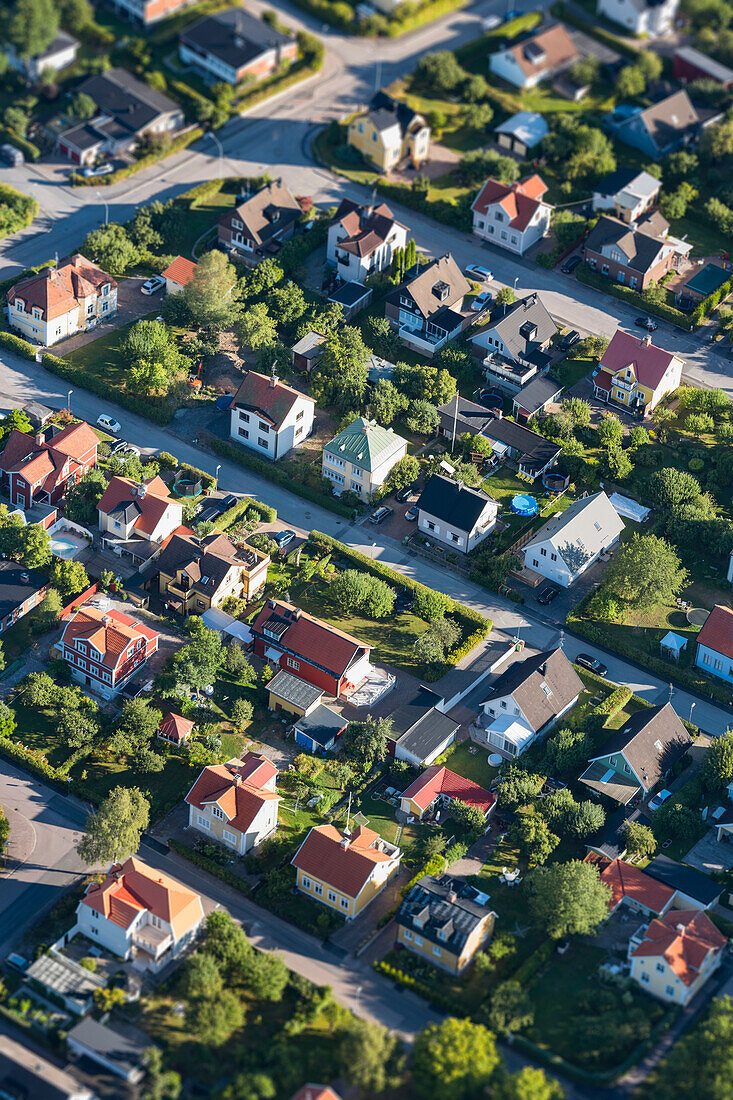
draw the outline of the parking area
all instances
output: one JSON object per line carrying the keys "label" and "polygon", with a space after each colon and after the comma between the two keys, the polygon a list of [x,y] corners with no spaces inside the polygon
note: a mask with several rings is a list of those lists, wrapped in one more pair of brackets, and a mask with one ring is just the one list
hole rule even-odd
{"label": "parking area", "polygon": [[110,320],[86,332],[80,333],[61,342],[54,350],[58,354],[65,355],[96,340],[101,336],[160,309],[166,292],[163,289],[152,295],[142,294],[141,287],[146,280],[146,276],[132,276],[118,279],[117,311]]}

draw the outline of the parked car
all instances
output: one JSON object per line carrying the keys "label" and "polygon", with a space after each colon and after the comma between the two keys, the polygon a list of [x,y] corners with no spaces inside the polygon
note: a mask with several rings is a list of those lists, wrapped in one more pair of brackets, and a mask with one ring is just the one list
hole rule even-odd
{"label": "parked car", "polygon": [[167,281],[161,276],[156,276],[147,280],[140,288],[143,294],[150,295],[156,293],[165,287]]}
{"label": "parked car", "polygon": [[580,341],[580,333],[576,330],[571,330],[560,338],[558,345],[563,351],[569,351],[574,345]]}
{"label": "parked car", "polygon": [[405,513],[405,519],[409,522],[413,522],[417,520],[419,513],[419,509],[417,504],[413,504]]}
{"label": "parked car", "polygon": [[124,450],[128,445],[128,441],[121,439],[116,439],[110,446],[109,454],[112,456]]}
{"label": "parked car", "polygon": [[280,550],[284,549],[296,536],[295,532],[289,529],[286,530],[272,533],[270,536],[276,544]]}
{"label": "parked car", "polygon": [[371,523],[378,525],[384,522],[389,516],[393,514],[393,508],[385,506],[380,506],[369,518]]}
{"label": "parked car", "polygon": [[489,307],[491,303],[493,296],[490,291],[485,291],[475,297],[471,304],[472,311],[476,312],[480,312]]}
{"label": "parked car", "polygon": [[648,805],[648,809],[652,812],[657,810],[672,797],[672,792],[667,789],[663,789],[653,796]]}
{"label": "parked car", "polygon": [[195,517],[195,525],[212,522],[220,516],[220,509],[215,505],[210,505],[198,512]]}
{"label": "parked car", "polygon": [[608,673],[607,667],[596,658],[591,655],[585,653],[581,653],[576,656],[574,663],[575,663],[601,677],[607,677]]}
{"label": "parked car", "polygon": [[537,598],[538,602],[543,605],[548,605],[554,600],[559,593],[559,589],[553,585],[548,585],[539,594]]}
{"label": "parked car", "polygon": [[235,506],[238,502],[237,496],[233,494],[227,494],[224,498],[217,502],[221,513],[226,511]]}
{"label": "parked car", "polygon": [[18,167],[25,165],[25,158],[22,152],[10,143],[5,143],[0,146],[0,158],[6,164],[12,167]]}
{"label": "parked car", "polygon": [[466,275],[480,282],[484,282],[493,279],[493,275],[489,268],[482,265],[474,264],[470,264],[466,266],[465,271]]}
{"label": "parked car", "polygon": [[141,449],[133,444],[127,443],[124,447],[120,449],[118,453],[120,457],[124,457],[132,455],[141,456]]}
{"label": "parked car", "polygon": [[502,17],[498,14],[492,14],[485,17],[482,21],[482,26],[484,33],[495,29],[502,24]]}
{"label": "parked car", "polygon": [[576,255],[569,258],[561,265],[561,272],[567,274],[572,274],[580,263],[581,261],[581,257]]}
{"label": "parked car", "polygon": [[414,486],[410,485],[401,489],[395,494],[395,498],[398,503],[404,503],[408,501],[414,492]]}
{"label": "parked car", "polygon": [[83,169],[82,174],[85,178],[105,176],[114,172],[113,164],[105,163],[95,167],[87,167]]}
{"label": "parked car", "polygon": [[641,316],[635,319],[634,324],[638,327],[644,328],[647,332],[652,332],[658,329],[658,323],[650,318]]}
{"label": "parked car", "polygon": [[112,417],[106,414],[101,414],[97,419],[96,424],[99,427],[114,434],[121,432],[121,425]]}

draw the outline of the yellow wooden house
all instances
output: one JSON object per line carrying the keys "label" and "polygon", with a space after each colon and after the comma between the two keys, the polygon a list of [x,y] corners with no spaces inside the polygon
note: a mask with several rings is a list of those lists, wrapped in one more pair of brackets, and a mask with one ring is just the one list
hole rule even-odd
{"label": "yellow wooden house", "polygon": [[652,343],[649,335],[640,338],[632,334],[617,330],[599,364],[599,370],[593,380],[595,397],[635,414],[650,415],[661,400],[679,387],[684,363],[674,354],[657,347]]}
{"label": "yellow wooden house", "polygon": [[297,872],[297,888],[315,900],[339,912],[347,919],[353,919],[379,894],[389,880],[399,869],[401,854],[400,848],[387,842],[371,829],[363,827],[341,831],[330,825],[312,827],[291,862]]}

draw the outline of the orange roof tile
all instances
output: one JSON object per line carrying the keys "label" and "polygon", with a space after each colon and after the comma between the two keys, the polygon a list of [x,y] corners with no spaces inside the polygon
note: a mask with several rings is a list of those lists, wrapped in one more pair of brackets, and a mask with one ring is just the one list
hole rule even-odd
{"label": "orange roof tile", "polygon": [[325,825],[312,828],[291,861],[292,865],[306,874],[318,879],[349,897],[356,898],[372,875],[375,864],[387,861],[395,857],[375,846],[380,840],[379,835],[371,829],[359,827],[353,833],[346,844],[344,835],[332,825]]}
{"label": "orange roof tile", "polygon": [[186,286],[192,281],[197,268],[197,264],[179,255],[172,262],[162,273],[163,277],[168,279],[180,286]]}
{"label": "orange roof tile", "polygon": [[439,765],[434,765],[426,769],[402,794],[401,797],[410,799],[424,812],[439,795],[444,793],[447,797],[477,806],[485,813],[495,804],[496,796],[473,782]]}
{"label": "orange roof tile", "polygon": [[542,196],[547,192],[547,186],[539,175],[534,174],[510,185],[506,185],[496,180],[488,178],[472,205],[472,210],[485,215],[491,205],[501,205],[510,218],[510,227],[520,231],[526,229],[532,217],[541,205]]}
{"label": "orange roof tile", "polygon": [[598,867],[601,881],[611,887],[611,897],[609,901],[609,909],[613,910],[625,899],[638,904],[657,914],[662,913],[674,895],[674,890],[646,874],[639,868],[619,859],[610,860],[596,853],[589,853],[585,860]]}
{"label": "orange roof tile", "polygon": [[115,508],[129,501],[137,506],[140,513],[133,524],[134,528],[148,535],[152,535],[169,505],[178,503],[168,495],[168,489],[164,481],[157,476],[144,483],[144,487],[130,478],[114,476],[109,483],[98,505],[98,509],[106,515],[110,514]]}
{"label": "orange roof tile", "polygon": [[170,740],[180,743],[186,740],[190,735],[194,727],[194,722],[183,717],[171,711],[161,722],[158,728],[159,733]]}
{"label": "orange roof tile", "polygon": [[216,803],[227,816],[229,826],[245,833],[265,802],[279,801],[281,797],[276,791],[265,788],[278,774],[276,767],[266,758],[253,753],[247,753],[242,761],[231,761],[224,765],[205,766],[184,801],[199,808]]}
{"label": "orange roof tile", "polygon": [[78,638],[83,638],[90,642],[102,655],[101,661],[106,667],[114,669],[131,644],[143,636],[150,641],[157,639],[157,632],[143,624],[135,621],[121,612],[114,610],[105,613],[94,607],[84,606],[76,609],[67,623],[62,635],[62,642],[71,644]]}
{"label": "orange roof tile", "polygon": [[657,918],[649,924],[643,942],[633,951],[633,957],[663,957],[670,967],[686,986],[693,985],[709,952],[720,952],[728,941],[702,910],[671,910],[661,918]]}
{"label": "orange roof tile", "polygon": [[200,922],[204,914],[200,897],[176,881],[151,868],[136,857],[131,857],[123,864],[115,864],[103,883],[92,885],[81,902],[123,928],[128,928],[138,913],[144,909],[171,925],[175,939],[179,939]]}
{"label": "orange roof tile", "polygon": [[316,1084],[308,1084],[301,1087],[293,1096],[290,1100],[341,1100],[338,1094],[330,1087]]}

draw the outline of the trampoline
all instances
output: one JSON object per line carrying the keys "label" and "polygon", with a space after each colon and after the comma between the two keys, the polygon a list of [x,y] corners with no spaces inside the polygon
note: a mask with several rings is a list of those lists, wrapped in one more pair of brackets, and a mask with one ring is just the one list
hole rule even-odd
{"label": "trampoline", "polygon": [[536,498],[529,494],[516,494],[513,498],[511,504],[512,511],[521,516],[535,516],[539,510]]}
{"label": "trampoline", "polygon": [[552,493],[559,493],[564,491],[567,487],[569,483],[569,477],[556,473],[548,473],[543,476],[542,481],[543,487]]}
{"label": "trampoline", "polygon": [[703,608],[690,608],[686,613],[686,617],[689,624],[695,626],[701,627],[705,624],[710,612]]}
{"label": "trampoline", "polygon": [[192,478],[182,474],[174,480],[172,488],[175,493],[180,497],[196,497],[200,495],[202,490],[202,484],[200,479]]}
{"label": "trampoline", "polygon": [[482,390],[479,396],[479,403],[486,408],[496,408],[502,411],[503,407],[503,398],[502,394],[496,391]]}

